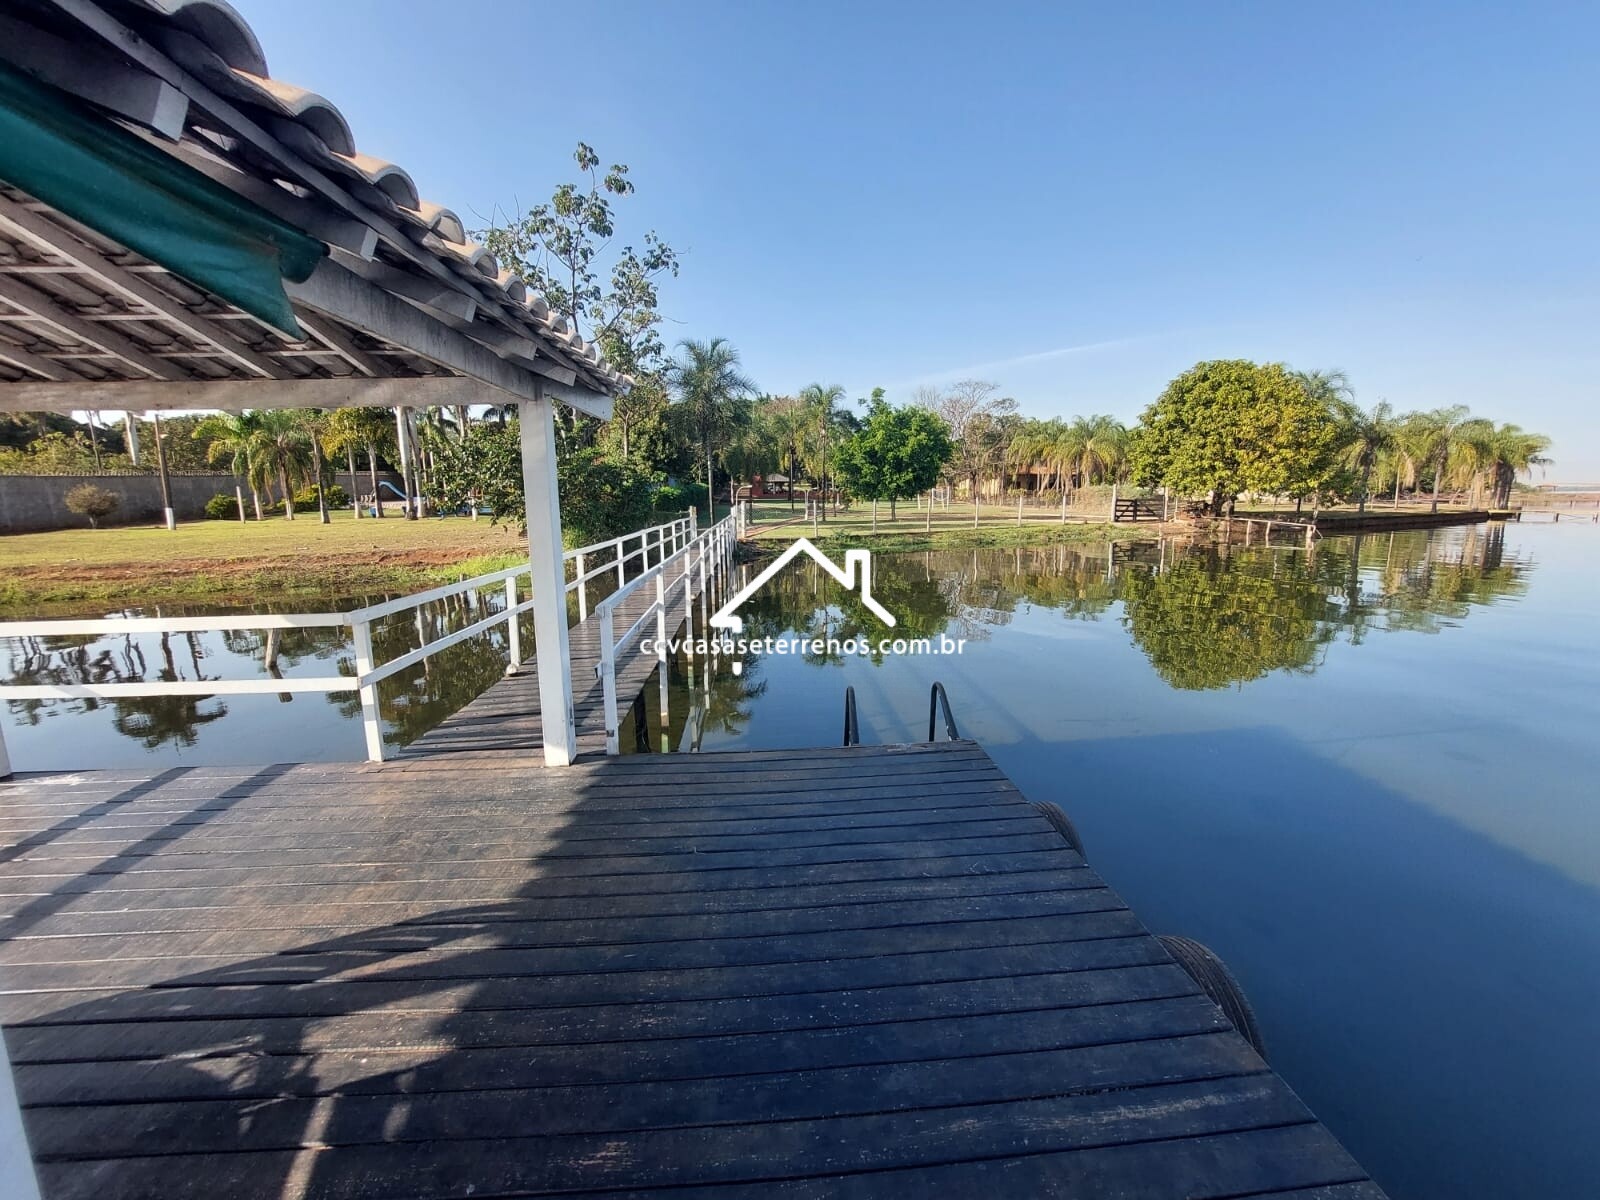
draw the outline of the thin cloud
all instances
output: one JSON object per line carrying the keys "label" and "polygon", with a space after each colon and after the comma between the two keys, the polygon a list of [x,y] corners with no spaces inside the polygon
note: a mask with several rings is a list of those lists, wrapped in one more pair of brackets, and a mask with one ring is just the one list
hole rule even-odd
{"label": "thin cloud", "polygon": [[1141,343],[1164,335],[1146,334],[1098,342],[1061,347],[1007,358],[946,369],[901,382],[900,387],[978,376],[988,373],[1080,354]]}

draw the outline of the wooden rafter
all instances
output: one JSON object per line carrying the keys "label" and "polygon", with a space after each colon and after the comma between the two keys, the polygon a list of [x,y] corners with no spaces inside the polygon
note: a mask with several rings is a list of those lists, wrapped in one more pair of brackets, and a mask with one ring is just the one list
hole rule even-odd
{"label": "wooden rafter", "polygon": [[23,283],[15,276],[0,276],[0,299],[58,330],[73,340],[91,345],[158,379],[178,380],[187,377],[175,364],[162,360],[105,324],[90,321],[67,310],[45,293]]}
{"label": "wooden rafter", "polygon": [[208,319],[188,311],[177,300],[138,275],[114,263],[66,231],[13,200],[0,195],[0,229],[47,253],[62,258],[107,288],[140,305],[153,310],[163,320],[179,328],[197,342],[211,347],[224,357],[263,378],[292,378],[292,372],[242,343]]}
{"label": "wooden rafter", "polygon": [[511,397],[485,397],[486,385],[481,381],[453,376],[436,376],[377,379],[353,376],[333,379],[290,380],[80,381],[57,383],[0,383],[0,411],[68,413],[87,410],[166,411],[286,409],[454,405],[507,402]]}

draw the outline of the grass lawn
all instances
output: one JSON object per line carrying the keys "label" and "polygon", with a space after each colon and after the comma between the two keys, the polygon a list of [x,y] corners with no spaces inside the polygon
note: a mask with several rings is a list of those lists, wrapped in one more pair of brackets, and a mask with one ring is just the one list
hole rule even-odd
{"label": "grass lawn", "polygon": [[899,505],[897,520],[890,520],[888,504],[880,503],[875,534],[870,504],[856,503],[846,511],[829,514],[827,521],[815,524],[805,518],[803,502],[791,513],[787,501],[755,501],[748,535],[759,542],[786,543],[803,534],[821,546],[834,547],[864,546],[882,550],[905,550],[1047,544],[1108,539],[1139,539],[1157,536],[1160,527],[1152,522],[1110,524],[1103,511],[1079,513],[1069,510],[1067,523],[1062,522],[1059,506],[1024,507],[1020,523],[1016,504],[981,505],[976,526],[971,503],[954,503],[948,510],[936,508],[931,517],[912,503]]}
{"label": "grass lawn", "polygon": [[0,609],[37,611],[39,605],[88,600],[114,600],[139,603],[164,600],[229,600],[347,594],[377,590],[416,589],[505,566],[526,555],[526,544],[515,528],[457,517],[407,521],[396,513],[379,520],[340,510],[325,527],[313,512],[291,521],[275,517],[260,522],[194,521],[169,532],[160,526],[70,530],[0,537]]}

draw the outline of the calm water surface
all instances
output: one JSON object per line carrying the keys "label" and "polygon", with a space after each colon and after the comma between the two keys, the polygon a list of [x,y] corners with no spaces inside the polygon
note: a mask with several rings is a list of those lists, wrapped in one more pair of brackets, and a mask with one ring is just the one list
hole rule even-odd
{"label": "calm water surface", "polygon": [[[1600,532],[1591,527],[1519,525],[1326,540],[1311,558],[1298,549],[1203,552],[1141,544],[876,556],[877,594],[901,620],[895,634],[966,637],[962,656],[884,659],[771,656],[747,662],[743,676],[677,662],[670,679],[667,743],[713,749],[837,744],[845,685],[856,687],[864,742],[921,740],[931,680],[946,683],[963,734],[978,739],[1031,799],[1059,802],[1081,829],[1091,862],[1155,930],[1198,937],[1227,959],[1259,1012],[1273,1063],[1398,1200],[1596,1196],[1591,1146],[1600,1123],[1600,841]],[[10,706],[5,733],[18,769],[361,757],[353,697],[306,695]],[[261,633],[0,645],[0,667],[12,679],[258,676],[266,639]],[[486,637],[388,682],[383,701],[391,740],[408,742],[500,675],[504,648]],[[754,633],[878,634],[852,598],[806,567],[778,579],[744,615]],[[283,674],[350,671],[350,652],[336,631],[286,632],[276,650]],[[406,652],[419,635],[408,619],[379,632],[380,658]],[[484,614],[465,605],[424,614],[441,633]]]}

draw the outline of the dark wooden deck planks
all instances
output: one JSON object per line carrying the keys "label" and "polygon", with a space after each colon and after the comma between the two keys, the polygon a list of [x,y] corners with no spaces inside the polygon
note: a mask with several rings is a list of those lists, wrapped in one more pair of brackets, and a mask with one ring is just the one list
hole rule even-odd
{"label": "dark wooden deck planks", "polygon": [[452,1197],[571,1192],[684,1197],[1112,1194],[1149,1197],[1278,1194],[1303,1200],[1367,1200],[1381,1195],[1114,896],[972,744],[653,758],[542,771],[529,756],[450,755],[387,765],[89,775],[0,785],[0,915],[0,1010],[48,1199],[205,1196]]}

